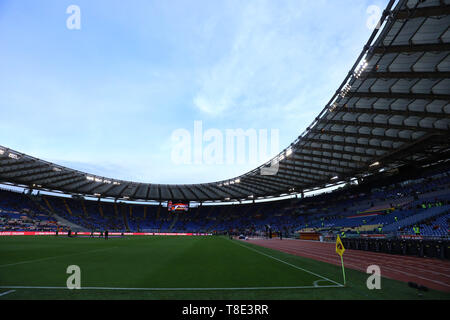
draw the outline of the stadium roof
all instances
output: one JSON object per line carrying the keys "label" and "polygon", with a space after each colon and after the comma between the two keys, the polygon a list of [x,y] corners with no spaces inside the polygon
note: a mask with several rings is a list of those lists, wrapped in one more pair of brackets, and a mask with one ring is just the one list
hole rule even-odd
{"label": "stadium roof", "polygon": [[450,0],[403,0],[397,1],[391,0],[380,19],[379,28],[375,29],[354,65],[329,102],[308,128],[287,148],[269,162],[245,174],[228,180],[204,184],[178,185],[139,183],[92,175],[38,159],[0,146],[0,182],[44,190],[116,199],[135,200],[225,201],[257,199],[300,193],[363,178],[372,172],[387,170],[408,164],[449,159],[450,149]]}

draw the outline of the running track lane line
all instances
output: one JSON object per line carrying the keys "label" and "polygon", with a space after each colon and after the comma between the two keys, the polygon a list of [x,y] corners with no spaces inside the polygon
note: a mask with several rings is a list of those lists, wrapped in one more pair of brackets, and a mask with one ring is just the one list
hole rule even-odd
{"label": "running track lane line", "polygon": [[[396,255],[392,254],[388,254],[377,252],[371,252],[359,250],[351,249],[347,249],[347,255],[351,255],[360,257],[362,256],[367,257],[371,259],[385,259],[390,261],[390,263],[399,265],[403,267],[405,262],[407,262],[410,268],[422,269],[421,272],[429,268],[430,263],[432,263],[434,269],[443,269],[441,270],[432,271],[426,270],[429,272],[436,272],[446,276],[450,277],[449,273],[450,271],[449,264],[435,259],[427,258],[409,257]],[[318,250],[330,252],[334,251],[334,246],[321,246],[321,248],[317,247]],[[290,246],[296,248],[297,246]],[[305,248],[304,246],[301,247]],[[425,259],[427,260],[420,260]]]}
{"label": "running track lane line", "polygon": [[[443,269],[444,273],[450,271],[450,269],[446,263],[442,261],[430,258],[419,258],[415,256],[406,256],[395,254],[390,254],[379,252],[366,251],[362,250],[354,249],[347,249],[347,252],[352,252],[356,253],[357,252],[359,256],[364,253],[369,254],[374,253],[380,257],[385,257],[391,260],[395,259],[401,263],[408,261],[420,266],[427,268],[428,266],[427,262],[421,260],[432,260],[433,266]],[[304,243],[319,244],[324,247],[331,248],[331,251],[334,251],[334,243],[319,243],[316,241],[310,240],[286,239],[293,241],[292,242],[296,241],[300,243]],[[264,239],[251,239],[251,241],[258,241]]]}
{"label": "running track lane line", "polygon": [[[383,266],[388,269],[395,270],[400,273],[404,273],[406,274],[413,272],[417,272],[417,270],[423,273],[431,273],[435,275],[439,275],[441,277],[450,277],[450,275],[439,272],[428,270],[408,264],[409,265],[402,265],[398,262],[394,262],[390,259],[381,260],[384,258],[376,255],[366,255],[362,254],[357,256],[354,252],[349,252],[347,255],[347,261],[354,261],[361,262],[361,259],[357,257],[362,257],[361,256],[377,264],[384,264]],[[304,248],[302,248],[291,246],[280,246],[279,249],[285,250],[292,250],[311,255],[315,255]],[[323,256],[328,256],[335,258],[329,251],[322,248],[320,248],[318,253]],[[405,271],[400,271],[397,267],[402,267]],[[428,280],[428,277],[423,279]]]}
{"label": "running track lane line", "polygon": [[[335,263],[334,255],[323,251],[318,254],[311,253],[305,249],[295,248],[296,247],[289,248],[283,247],[279,247],[278,251],[279,250],[288,251],[288,250],[294,253],[303,253],[302,256],[308,255],[318,257],[316,258],[321,258],[321,257],[325,260]],[[391,267],[391,266],[384,265],[383,268],[385,269],[392,270],[390,271],[411,276],[419,278],[424,280],[429,281],[448,287],[450,287],[450,285],[438,280],[430,279],[418,274],[399,270]],[[360,267],[361,270],[364,270],[362,266],[351,264],[348,263],[348,261],[355,261],[360,262],[360,260],[355,257],[347,257],[347,261],[347,265],[356,266]],[[327,257],[333,257],[331,258],[325,258]],[[269,247],[273,249],[273,247]]]}
{"label": "running track lane line", "polygon": [[0,265],[0,268],[5,267],[13,266],[23,264],[31,263],[49,260],[61,257],[64,257],[78,255],[96,252],[109,250],[111,249],[118,248],[116,247],[112,247],[103,249],[98,249],[87,251],[70,254],[55,256],[38,259],[30,260],[14,263]]}
{"label": "running track lane line", "polygon": [[283,263],[292,267],[308,273],[313,275],[330,282],[335,284],[339,287],[343,287],[345,286],[341,284],[335,281],[334,281],[310,271],[284,261],[255,249],[245,245],[243,245],[237,242],[233,242],[232,240],[228,240],[236,244],[249,250],[253,251],[270,258],[282,263]]}
{"label": "running track lane line", "polygon": [[[345,249],[349,252],[353,252],[359,255],[363,253],[370,254],[375,254],[381,257],[385,257],[389,259],[395,259],[401,262],[406,261],[412,262],[417,265],[421,265],[424,267],[428,267],[426,261],[421,260],[429,260],[433,262],[433,266],[437,266],[445,272],[450,270],[449,266],[444,262],[435,258],[426,258],[424,257],[420,258],[416,256],[409,256],[397,254],[391,254],[380,252],[367,251],[363,250],[353,249]],[[315,245],[319,245],[323,247],[330,248],[331,251],[334,251],[335,244],[328,242],[320,242],[312,240],[286,239],[293,242],[296,241],[303,244],[310,243]],[[250,239],[250,242],[255,241],[259,241],[264,239]]]}
{"label": "running track lane line", "polygon": [[[265,247],[296,255],[305,256],[319,261],[323,259],[322,261],[338,265],[335,259],[326,258],[326,256],[330,256],[330,254],[326,253],[321,250],[320,254],[315,254],[310,252],[305,248],[299,248],[294,246],[290,247],[276,246],[272,246],[276,244],[271,242],[271,245],[267,245],[267,243],[260,241],[255,241],[251,243]],[[427,281],[432,282],[444,287],[449,287],[449,284],[445,283],[441,281],[427,278],[417,273],[413,274],[409,272],[405,272],[385,265],[384,268],[390,270],[395,273],[400,274],[406,275],[418,278]],[[355,269],[365,271],[362,267],[358,265],[354,265],[347,262],[347,266],[351,266]],[[359,261],[356,257],[352,258],[347,257],[347,261],[349,260],[354,261],[354,260]],[[386,276],[390,278],[399,280],[396,276]],[[312,250],[312,247],[308,248]]]}
{"label": "running track lane line", "polygon": [[[387,265],[382,266],[383,269],[391,270],[391,272],[397,273],[419,278],[423,280],[433,282],[443,286],[450,287],[448,284],[438,280],[428,278],[418,274],[399,270]],[[318,257],[323,257],[323,259],[331,262],[335,262],[335,259],[325,258],[332,255],[322,252],[318,255],[310,253],[304,250],[291,248],[291,249],[284,248],[280,250],[286,251],[290,251],[294,253],[303,253],[303,255],[301,256],[308,255]],[[362,266],[349,263],[348,264],[349,259],[351,261],[356,261],[360,262],[360,260],[356,258],[353,258],[347,257],[347,261],[346,265],[356,267],[364,272],[366,270]]]}

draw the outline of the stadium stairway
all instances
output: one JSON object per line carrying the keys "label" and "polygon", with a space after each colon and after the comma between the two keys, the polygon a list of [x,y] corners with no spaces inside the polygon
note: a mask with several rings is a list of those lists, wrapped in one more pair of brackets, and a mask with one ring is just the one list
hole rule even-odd
{"label": "stadium stairway", "polygon": [[129,229],[128,221],[126,215],[126,211],[124,206],[122,206],[121,211],[123,219],[123,222],[126,229],[128,233],[129,231],[130,233],[130,227]]}
{"label": "stadium stairway", "polygon": [[42,198],[46,204],[52,214],[56,213],[55,212],[55,211],[48,200],[45,196],[42,196]]}
{"label": "stadium stairway", "polygon": [[179,216],[179,214],[175,214],[173,218],[173,220],[169,228],[169,231],[170,233],[178,220]]}
{"label": "stadium stairway", "polygon": [[117,204],[118,203],[114,202],[114,213],[116,218],[119,217]]}
{"label": "stadium stairway", "polygon": [[420,210],[417,214],[410,216],[388,225],[384,226],[383,231],[386,232],[394,232],[401,228],[416,224],[423,220],[431,218],[442,214],[445,212],[450,210],[450,205],[443,205],[445,206],[434,207],[424,210]]}
{"label": "stadium stairway", "polygon": [[85,218],[88,218],[89,216],[88,212],[86,208],[86,206],[83,198],[81,201],[81,203],[82,207]]}
{"label": "stadium stairway", "polygon": [[209,208],[205,209],[204,216],[201,220],[203,220],[199,224],[197,228],[196,232],[202,232],[206,231],[206,228],[208,224],[210,216],[213,212],[214,211],[214,207],[213,206],[209,206]]}
{"label": "stadium stairway", "polygon": [[70,216],[74,215],[73,214],[66,200],[64,199],[63,198],[63,202],[64,204],[66,209]]}
{"label": "stadium stairway", "polygon": [[163,206],[159,205],[157,211],[156,217],[156,221],[159,221],[160,217],[160,215],[161,207]]}
{"label": "stadium stairway", "polygon": [[49,210],[49,209],[42,205],[41,201],[40,203],[41,198],[37,198],[35,197],[37,196],[33,195],[26,194],[26,195],[41,211],[46,213],[50,216],[53,216],[54,214],[55,213]]}
{"label": "stadium stairway", "polygon": [[70,227],[71,230],[75,232],[88,232],[89,230],[85,228],[67,220],[54,213],[53,212],[52,217],[56,219],[57,222],[61,225],[65,226]]}
{"label": "stadium stairway", "polygon": [[104,214],[103,209],[101,205],[100,201],[98,201],[98,209],[101,217],[104,218]]}
{"label": "stadium stairway", "polygon": [[[27,197],[33,201],[39,209],[40,209],[44,212],[46,212],[49,216],[53,218],[62,226],[69,227],[74,231],[87,231],[87,229],[80,226],[61,217],[54,212],[53,208],[50,204],[48,200],[43,196],[39,197],[41,198],[36,198],[36,196],[31,195],[27,195]],[[42,205],[41,200],[44,200],[47,206]]]}
{"label": "stadium stairway", "polygon": [[217,217],[215,222],[207,228],[206,232],[211,232],[216,229],[219,224],[223,222],[222,221],[220,218],[221,217]]}

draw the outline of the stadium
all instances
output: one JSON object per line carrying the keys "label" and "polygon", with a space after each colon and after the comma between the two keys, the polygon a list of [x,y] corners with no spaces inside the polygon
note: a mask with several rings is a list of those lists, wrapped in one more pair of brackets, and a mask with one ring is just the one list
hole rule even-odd
{"label": "stadium", "polygon": [[209,183],[175,184],[145,183],[96,174],[42,159],[7,145],[0,145],[0,300],[59,299],[256,300],[323,300],[348,299],[381,300],[450,299],[450,0],[391,0],[383,10],[379,21],[366,43],[360,43],[360,54],[335,92],[321,92],[330,99],[318,114],[309,119],[311,123],[294,141],[270,160],[243,174]]}

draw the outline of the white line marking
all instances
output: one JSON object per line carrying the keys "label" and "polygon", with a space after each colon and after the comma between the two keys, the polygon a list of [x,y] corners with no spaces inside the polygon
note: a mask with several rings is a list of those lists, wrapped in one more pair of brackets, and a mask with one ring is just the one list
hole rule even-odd
{"label": "white line marking", "polygon": [[84,254],[102,251],[109,250],[118,247],[111,247],[109,248],[99,249],[81,252],[70,254],[56,256],[43,258],[39,259],[31,260],[24,261],[15,263],[0,265],[0,268],[5,267],[13,266],[23,264],[38,262],[48,260],[57,258]]}
{"label": "white line marking", "polygon": [[320,282],[327,281],[327,280],[326,280],[321,279],[317,280],[313,282],[315,288],[316,287],[321,287],[317,284]]}
{"label": "white line marking", "polygon": [[[287,249],[299,253],[306,253],[310,256],[314,256],[328,261],[330,262],[325,262],[331,264],[336,261],[333,257],[335,257],[332,254],[323,252],[319,255],[308,252],[305,248],[297,248],[293,247],[293,248],[286,247],[283,249]],[[420,274],[411,273],[390,267],[386,264],[383,268],[395,273],[399,273],[407,275],[411,277],[416,277],[428,281],[434,282],[447,287],[450,287],[450,285],[441,281],[431,279],[418,275]],[[355,263],[361,262],[359,261],[361,260],[356,257],[347,256],[347,261],[346,265],[351,266],[356,270],[366,272],[366,268],[357,264],[348,262],[351,261],[356,261]],[[333,258],[327,258],[331,256]],[[309,257],[304,256],[307,258]],[[315,258],[310,258],[313,259]],[[323,260],[318,260],[321,261]]]}
{"label": "white line marking", "polygon": [[240,243],[229,240],[230,241],[240,246],[248,249],[253,251],[270,258],[290,266],[294,268],[298,269],[311,274],[328,281],[337,285],[337,286],[344,287],[343,285],[327,278],[310,271],[297,266],[277,258],[264,253],[260,251],[245,245],[240,244]]}
{"label": "white line marking", "polygon": [[[238,290],[274,290],[297,289],[307,289],[330,288],[338,288],[343,287],[340,285],[327,285],[323,286],[298,286],[276,287],[249,287],[227,288],[128,288],[106,287],[82,287],[78,290],[114,290],[137,291],[215,291]],[[61,289],[70,290],[66,287],[58,287],[36,286],[0,286],[0,289],[53,289],[57,290]]]}
{"label": "white line marking", "polygon": [[16,290],[9,290],[9,291],[2,293],[0,293],[0,296],[4,296],[10,293],[16,292]]}

